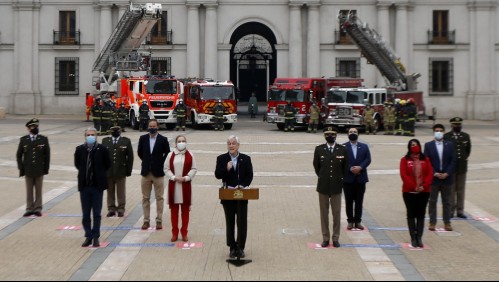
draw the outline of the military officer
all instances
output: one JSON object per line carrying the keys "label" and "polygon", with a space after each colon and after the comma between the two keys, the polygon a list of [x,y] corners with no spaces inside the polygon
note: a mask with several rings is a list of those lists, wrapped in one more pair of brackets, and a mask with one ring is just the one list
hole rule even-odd
{"label": "military officer", "polygon": [[174,115],[175,113],[177,118],[176,131],[179,131],[181,127],[183,131],[185,131],[186,125],[186,116],[187,108],[183,102],[183,99],[179,99],[179,101],[174,110]]}
{"label": "military officer", "polygon": [[462,131],[462,127],[463,119],[460,117],[455,117],[450,119],[452,129],[453,130],[444,134],[444,139],[453,142],[456,152],[456,167],[453,184],[451,186],[451,216],[453,216],[456,211],[456,216],[460,218],[466,219],[467,217],[464,212],[465,189],[466,177],[468,165],[468,159],[470,155],[472,146],[471,142],[470,135]]}
{"label": "military officer", "polygon": [[331,206],[333,217],[333,236],[332,234],[333,247],[337,248],[340,247],[339,241],[341,216],[341,206],[342,192],[344,179],[348,173],[349,168],[348,161],[348,153],[346,147],[336,142],[337,129],[331,126],[323,128],[326,143],[318,146],[315,148],[313,164],[318,180],[316,192],[318,192],[319,198],[321,225],[322,234],[323,238],[322,247],[328,247],[330,242],[329,217],[329,206]]}
{"label": "military officer", "polygon": [[363,113],[363,118],[365,129],[366,134],[368,135],[371,133],[376,134],[376,129],[374,126],[374,116],[375,112],[373,108],[371,107],[370,103],[367,103],[365,109]]}
{"label": "military officer", "polygon": [[21,137],[16,155],[18,168],[20,172],[20,177],[25,176],[26,189],[27,193],[26,201],[27,201],[25,214],[22,216],[29,216],[34,215],[39,217],[42,216],[42,193],[43,177],[49,173],[50,159],[50,150],[48,138],[40,134],[39,133],[39,119],[33,118],[25,124],[30,134]]}
{"label": "military officer", "polygon": [[284,130],[285,132],[290,131],[294,131],[295,117],[296,111],[292,104],[291,105],[291,101],[287,101],[287,103],[284,109],[285,121],[285,125]]}
{"label": "military officer", "polygon": [[[130,139],[121,135],[121,126],[113,126],[111,129],[111,137],[103,138],[102,145],[106,147],[110,155],[111,162],[111,166],[107,172],[108,185],[107,194],[107,200],[108,212],[107,217],[112,217],[116,215],[119,217],[123,217],[125,212],[126,198],[126,177],[131,176],[134,159],[134,153]],[[117,199],[117,206],[116,203],[116,197]]]}

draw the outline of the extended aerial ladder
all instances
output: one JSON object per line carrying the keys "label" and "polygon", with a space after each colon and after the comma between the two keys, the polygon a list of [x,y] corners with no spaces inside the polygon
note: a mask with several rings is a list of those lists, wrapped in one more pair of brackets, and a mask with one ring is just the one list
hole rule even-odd
{"label": "extended aerial ladder", "polygon": [[119,71],[125,71],[132,72],[143,71],[148,72],[150,63],[150,52],[141,54],[138,50],[141,45],[159,19],[161,19],[162,9],[162,5],[153,3],[141,4],[131,4],[123,15],[93,65],[94,79],[97,78],[99,85],[99,92],[116,92],[115,80],[120,76]]}
{"label": "extended aerial ladder", "polygon": [[369,62],[374,64],[385,78],[390,82],[391,86],[395,87],[400,90],[416,90],[416,80],[421,74],[415,73],[408,76],[405,72],[405,67],[401,64],[400,59],[391,48],[375,30],[370,28],[367,23],[362,22],[357,16],[356,13],[350,12],[347,14],[340,13],[338,17],[341,23],[341,27],[352,39],[359,48],[364,56]]}

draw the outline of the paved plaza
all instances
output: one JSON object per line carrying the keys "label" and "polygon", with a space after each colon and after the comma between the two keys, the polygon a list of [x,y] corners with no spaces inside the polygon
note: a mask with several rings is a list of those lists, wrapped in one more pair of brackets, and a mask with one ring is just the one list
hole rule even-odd
{"label": "paved plaza", "polygon": [[[264,123],[261,116],[254,120],[243,114],[231,130],[218,133],[207,128],[195,130],[188,128],[185,135],[198,164],[198,173],[193,182],[193,201],[188,243],[176,245],[169,241],[171,234],[168,207],[164,209],[164,230],[141,231],[142,220],[140,159],[136,157],[133,174],[127,180],[127,202],[125,218],[105,218],[107,211],[104,204],[101,242],[108,245],[97,249],[80,247],[84,239],[81,227],[81,209],[73,160],[74,148],[84,142],[84,129],[92,124],[82,120],[82,116],[40,116],[40,133],[49,137],[51,152],[50,173],[44,179],[43,218],[24,218],[25,194],[24,178],[19,177],[15,155],[20,137],[27,133],[25,123],[34,116],[7,115],[0,123],[0,280],[308,280],[499,280],[499,121],[465,121],[463,131],[471,134],[473,146],[469,164],[465,210],[468,220],[453,219],[453,232],[431,232],[426,229],[422,240],[428,248],[418,250],[405,248],[409,241],[398,166],[400,159],[406,152],[409,137],[361,134],[360,141],[369,144],[373,160],[369,170],[370,181],[365,195],[363,223],[367,227],[365,231],[347,231],[344,210],[342,215],[341,248],[317,248],[321,241],[318,197],[315,188],[317,179],[312,166],[314,147],[325,142],[322,134],[307,134],[303,128],[293,133],[278,131],[275,125]],[[252,157],[255,175],[252,187],[260,189],[260,200],[249,202],[248,233],[246,258],[254,261],[239,268],[227,263],[229,249],[225,243],[225,223],[223,209],[218,199],[218,189],[222,183],[214,177],[216,157],[226,151],[226,139],[231,133],[241,138],[240,151]],[[416,124],[416,136],[422,143],[432,140],[431,121]],[[123,135],[131,138],[135,152],[140,133],[129,129]],[[178,132],[163,129],[159,132],[172,141]],[[343,133],[338,136],[338,142],[347,142],[347,136]],[[151,216],[155,217],[155,207],[151,207]],[[436,228],[444,227],[440,218]],[[449,128],[448,120],[439,121]],[[442,215],[439,202],[438,217]]]}

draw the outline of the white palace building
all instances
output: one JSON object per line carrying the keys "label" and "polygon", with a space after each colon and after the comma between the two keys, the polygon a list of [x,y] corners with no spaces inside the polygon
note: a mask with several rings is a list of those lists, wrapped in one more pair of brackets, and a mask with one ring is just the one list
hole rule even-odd
{"label": "white palace building", "polygon": [[[202,77],[233,81],[239,87],[239,101],[246,101],[252,92],[256,93],[259,101],[265,101],[267,86],[277,77],[363,77],[366,88],[387,85],[379,70],[362,56],[358,48],[340,28],[339,14],[353,11],[364,22],[377,31],[392,48],[409,73],[420,73],[417,88],[424,92],[427,115],[431,108],[436,108],[439,119],[460,116],[466,119],[495,120],[499,118],[499,95],[497,91],[499,79],[499,31],[498,0],[171,0],[160,2],[139,0],[133,4],[150,2],[162,4],[162,16],[145,41],[143,47],[152,51],[152,73],[172,75],[179,77]],[[0,63],[2,70],[0,77],[0,105],[10,114],[84,114],[86,93],[92,93],[92,65],[130,2],[117,0],[0,0]]]}

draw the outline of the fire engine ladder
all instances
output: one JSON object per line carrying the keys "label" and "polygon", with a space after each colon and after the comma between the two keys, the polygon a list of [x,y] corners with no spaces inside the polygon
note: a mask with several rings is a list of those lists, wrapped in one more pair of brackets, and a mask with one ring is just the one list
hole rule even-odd
{"label": "fire engine ladder", "polygon": [[[371,63],[375,65],[381,73],[392,85],[404,90],[408,87],[407,83],[408,77],[412,78],[414,76],[407,76],[405,73],[405,69],[390,46],[386,45],[385,42],[380,35],[357,17],[355,13],[348,13],[348,15],[341,14],[337,17],[340,19],[341,27],[353,40],[359,48],[364,57]],[[411,85],[413,84],[411,80]]]}
{"label": "fire engine ladder", "polygon": [[[127,58],[136,63],[131,66],[138,66],[137,60],[141,58],[136,52],[157,21],[161,18],[162,8],[161,4],[131,4],[123,15],[117,25],[98,57],[94,63],[93,68],[94,72],[98,71],[100,72],[109,73],[109,66],[117,67],[118,60],[122,59],[126,62]],[[136,67],[132,67],[131,70]]]}

